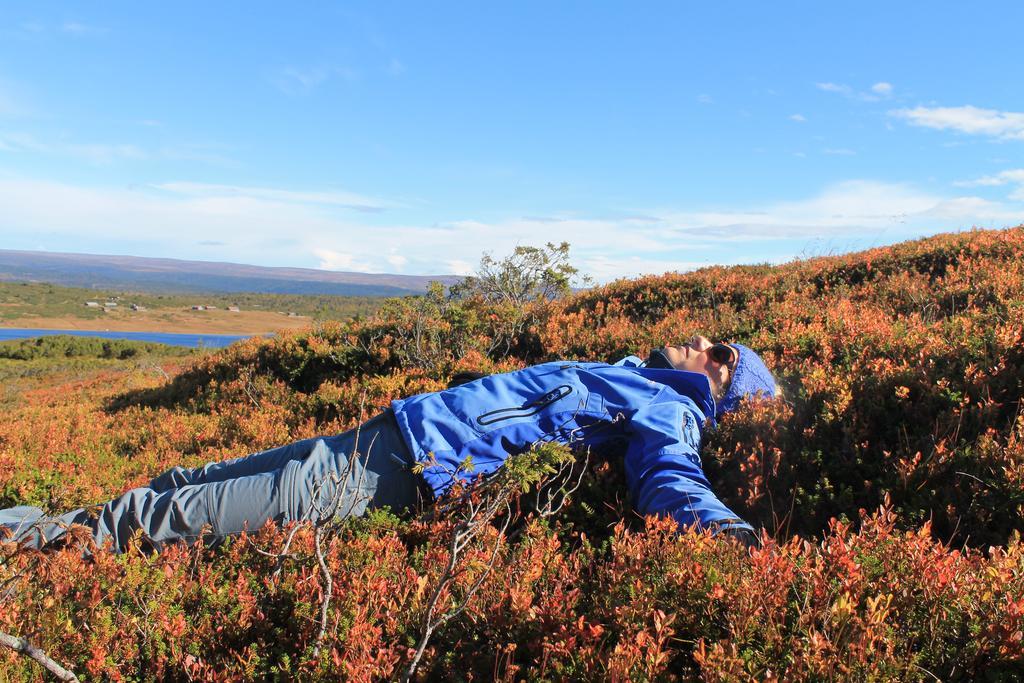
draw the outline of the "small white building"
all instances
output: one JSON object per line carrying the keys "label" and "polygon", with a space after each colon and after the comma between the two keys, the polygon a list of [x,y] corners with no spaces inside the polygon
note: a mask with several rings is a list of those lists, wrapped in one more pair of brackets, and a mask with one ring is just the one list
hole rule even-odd
{"label": "small white building", "polygon": [[191,310],[201,311],[206,310],[206,306],[202,305],[192,305]]}
{"label": "small white building", "polygon": [[132,311],[147,311],[146,307],[138,304],[137,304],[132,303],[130,307]]}
{"label": "small white building", "polygon": [[100,307],[100,306],[99,302],[93,301],[87,301],[83,304],[87,307],[94,308]]}
{"label": "small white building", "polygon": [[240,312],[240,310],[239,306],[228,306],[227,309],[230,312]]}

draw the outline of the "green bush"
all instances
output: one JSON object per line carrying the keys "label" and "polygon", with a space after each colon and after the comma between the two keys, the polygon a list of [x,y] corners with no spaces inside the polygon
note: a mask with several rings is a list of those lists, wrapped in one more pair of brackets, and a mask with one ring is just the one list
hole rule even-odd
{"label": "green bush", "polygon": [[69,335],[49,335],[33,338],[0,342],[0,358],[16,360],[25,360],[65,358],[129,359],[138,356],[177,356],[189,354],[192,350],[165,344],[128,340],[108,339]]}

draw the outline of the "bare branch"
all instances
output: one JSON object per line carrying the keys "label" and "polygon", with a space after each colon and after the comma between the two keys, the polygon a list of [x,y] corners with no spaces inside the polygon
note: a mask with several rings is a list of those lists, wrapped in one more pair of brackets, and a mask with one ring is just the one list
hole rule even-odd
{"label": "bare branch", "polygon": [[470,601],[482,585],[484,581],[493,569],[506,532],[512,519],[511,508],[506,499],[505,504],[507,514],[503,525],[499,531],[490,557],[488,561],[474,583],[466,593],[460,605],[454,610],[442,616],[437,623],[438,627],[460,614],[467,608]]}
{"label": "bare branch", "polygon": [[290,548],[297,531],[301,528],[301,524],[295,524],[291,529],[287,538],[278,556],[278,563],[271,577],[276,579],[280,574],[283,568],[285,559],[290,558]]}
{"label": "bare branch", "polygon": [[[584,454],[582,462],[575,460],[563,463],[552,478],[553,485],[539,487],[537,491],[536,506],[537,514],[543,518],[550,517],[560,512],[571,496],[578,490],[581,485],[589,464],[590,454],[589,448]],[[541,504],[542,492],[545,498],[544,503]]]}
{"label": "bare branch", "polygon": [[170,376],[162,366],[155,362],[139,363],[140,369],[147,370],[152,370],[160,374],[166,382],[171,380]]}
{"label": "bare branch", "polygon": [[[481,482],[445,509],[459,518],[451,525],[451,535],[448,545],[448,562],[438,577],[426,606],[420,639],[402,677],[402,681],[410,681],[415,674],[431,637],[442,626],[463,613],[493,570],[501,549],[508,537],[508,530],[514,519],[512,501],[519,496],[521,483],[513,477],[503,478],[500,474],[494,478]],[[457,578],[470,568],[463,563],[463,555],[502,509],[505,516],[487,560],[472,583],[453,606],[441,615],[436,616],[444,591],[453,585]],[[554,469],[554,477],[572,475],[573,468],[561,466]],[[542,477],[537,484],[542,488],[553,481],[550,474]]]}
{"label": "bare branch", "polygon": [[22,655],[29,657],[37,662],[61,681],[72,681],[77,683],[79,679],[74,673],[60,665],[41,650],[32,645],[26,639],[13,636],[0,632],[0,644]]}
{"label": "bare branch", "polygon": [[319,629],[315,641],[313,652],[313,658],[318,658],[323,639],[326,633],[331,599],[333,591],[333,576],[327,564],[323,549],[323,539],[324,529],[322,525],[317,525],[314,530],[314,539],[315,555],[324,583],[322,590],[320,610]]}
{"label": "bare branch", "polygon": [[[314,554],[323,582],[321,597],[318,631],[312,653],[314,659],[319,656],[321,646],[327,631],[330,605],[333,593],[333,577],[326,559],[325,544],[329,547],[333,544],[340,527],[337,521],[339,508],[354,467],[358,467],[361,456],[368,458],[376,442],[377,435],[372,439],[365,455],[360,451],[359,444],[364,414],[365,394],[360,400],[359,424],[356,429],[353,447],[342,472],[323,481],[318,482],[313,493],[311,509],[315,512],[314,527]],[[341,520],[347,518],[368,496],[360,495],[367,464],[363,462],[346,510],[340,516]],[[326,506],[321,506],[320,499],[323,488],[327,483],[331,483],[333,488]]]}
{"label": "bare branch", "polygon": [[244,390],[250,401],[254,404],[256,408],[261,409],[262,407],[259,401],[256,397],[253,392],[254,387],[251,380],[247,380],[244,385]]}

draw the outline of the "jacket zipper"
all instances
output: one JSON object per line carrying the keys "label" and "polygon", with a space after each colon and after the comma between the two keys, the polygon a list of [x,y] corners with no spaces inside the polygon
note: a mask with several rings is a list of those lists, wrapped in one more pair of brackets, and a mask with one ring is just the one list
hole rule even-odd
{"label": "jacket zipper", "polygon": [[561,385],[534,400],[517,407],[509,407],[496,409],[482,414],[476,418],[476,422],[482,426],[490,425],[501,421],[534,415],[553,403],[571,394],[573,390],[570,385]]}

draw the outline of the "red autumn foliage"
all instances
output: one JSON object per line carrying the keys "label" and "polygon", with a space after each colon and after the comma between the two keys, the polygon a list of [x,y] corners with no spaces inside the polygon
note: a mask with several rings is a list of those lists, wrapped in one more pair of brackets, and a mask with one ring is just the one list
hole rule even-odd
{"label": "red autumn foliage", "polygon": [[[37,504],[56,512],[109,498],[174,465],[197,465],[348,427],[396,397],[440,388],[459,369],[501,371],[552,358],[612,359],[699,332],[759,349],[786,389],[784,399],[746,405],[706,438],[703,457],[709,477],[729,505],[764,530],[764,548],[753,551],[631,513],[615,454],[595,454],[577,495],[551,519],[522,518],[488,563],[499,529],[488,529],[464,557],[465,569],[441,595],[442,606],[456,605],[480,576],[484,579],[464,610],[431,637],[417,675],[424,679],[809,680],[1015,680],[1024,670],[1024,410],[1024,228],[951,234],[855,254],[771,266],[710,268],[692,273],[621,281],[559,301],[534,303],[518,336],[496,353],[492,339],[508,330],[480,301],[444,302],[436,298],[392,303],[373,317],[243,343],[172,369],[170,382],[136,367],[49,378],[11,400],[0,428],[0,505]],[[73,548],[50,553],[0,551],[0,631],[24,636],[81,677],[98,680],[387,679],[401,675],[417,642],[428,599],[448,559],[444,519],[401,519],[380,512],[349,524],[326,547],[333,582],[326,634],[314,658],[324,580],[311,558],[313,533],[299,529],[280,573],[271,554],[285,544],[289,531],[270,527],[216,548],[174,547],[152,557],[139,550],[84,558]],[[0,650],[0,680],[41,680],[38,664]]]}

